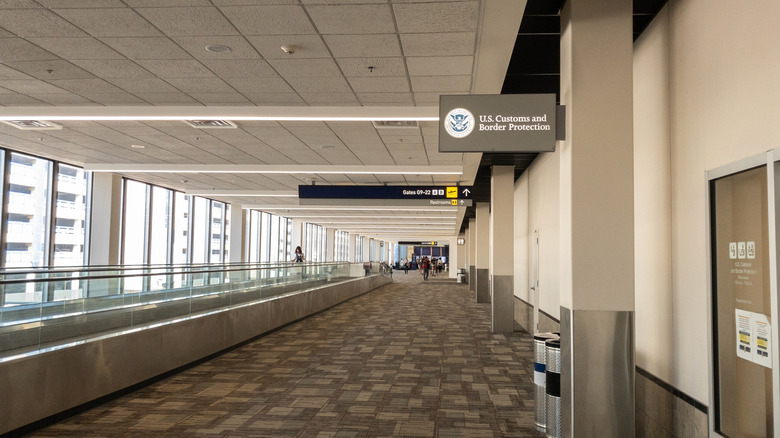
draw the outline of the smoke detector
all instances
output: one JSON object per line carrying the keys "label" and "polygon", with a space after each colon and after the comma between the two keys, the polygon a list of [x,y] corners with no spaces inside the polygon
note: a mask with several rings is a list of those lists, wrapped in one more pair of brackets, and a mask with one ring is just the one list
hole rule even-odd
{"label": "smoke detector", "polygon": [[293,45],[282,45],[281,48],[281,50],[285,53],[289,55],[293,55],[298,49],[299,48]]}

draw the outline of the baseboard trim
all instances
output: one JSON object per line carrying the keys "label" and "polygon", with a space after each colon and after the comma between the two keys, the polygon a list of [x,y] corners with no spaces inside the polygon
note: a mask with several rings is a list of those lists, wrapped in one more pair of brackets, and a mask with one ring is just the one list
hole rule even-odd
{"label": "baseboard trim", "polygon": [[673,386],[657,377],[641,367],[637,366],[636,369],[637,373],[648,379],[674,396],[684,401],[706,415],[708,415],[708,407],[687,394],[673,387]]}

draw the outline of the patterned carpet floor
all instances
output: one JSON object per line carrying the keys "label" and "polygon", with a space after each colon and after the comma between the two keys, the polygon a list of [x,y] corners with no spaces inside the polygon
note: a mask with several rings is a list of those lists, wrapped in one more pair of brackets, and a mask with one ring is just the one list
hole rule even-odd
{"label": "patterned carpet floor", "polygon": [[80,436],[135,437],[194,436],[225,437],[442,437],[545,436],[533,426],[533,341],[525,332],[508,335],[490,333],[490,306],[476,303],[468,288],[441,275],[424,282],[416,271],[393,273],[395,282],[263,337],[196,366],[40,430],[30,436]]}

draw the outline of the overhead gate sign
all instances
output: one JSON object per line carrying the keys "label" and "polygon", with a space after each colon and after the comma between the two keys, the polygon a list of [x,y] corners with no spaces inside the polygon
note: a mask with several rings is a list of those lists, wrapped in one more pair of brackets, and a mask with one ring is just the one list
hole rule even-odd
{"label": "overhead gate sign", "polygon": [[556,94],[519,94],[517,95],[466,95],[440,96],[439,152],[551,152],[555,151],[556,133]]}

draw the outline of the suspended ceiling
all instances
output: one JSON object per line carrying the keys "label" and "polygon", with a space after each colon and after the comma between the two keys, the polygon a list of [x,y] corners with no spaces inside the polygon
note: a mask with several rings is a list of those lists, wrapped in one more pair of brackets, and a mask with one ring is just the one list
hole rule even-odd
{"label": "suspended ceiling", "polygon": [[[39,0],[8,0],[0,3],[0,115],[40,107],[68,114],[85,107],[152,111],[161,108],[284,108],[305,111],[313,106],[337,115],[346,108],[392,108],[397,111],[435,107],[441,94],[497,94],[507,87],[503,79],[513,75],[509,60],[525,59],[530,66],[538,60],[532,52],[522,53],[515,44],[526,2],[522,0]],[[195,129],[181,121],[126,120],[122,121],[52,120],[64,129],[49,131],[25,131],[0,123],[0,146],[82,166],[131,166],[136,172],[118,172],[132,178],[241,205],[254,207],[315,222],[357,221],[382,230],[385,237],[438,238],[455,234],[466,211],[351,210],[345,211],[298,209],[295,197],[254,197],[246,193],[289,194],[300,184],[474,184],[481,158],[479,154],[439,154],[437,121],[421,121],[413,128],[377,128],[369,121],[236,121],[237,129]],[[419,170],[421,174],[312,173],[308,174],[216,173],[160,173],[151,168],[228,165],[319,166],[346,166],[367,171],[380,166]],[[399,224],[424,223],[448,223],[441,230],[393,229]],[[425,168],[461,167],[463,175],[424,175]],[[356,225],[333,225],[339,229],[368,235],[377,234]],[[530,0],[537,8],[544,1]]]}

